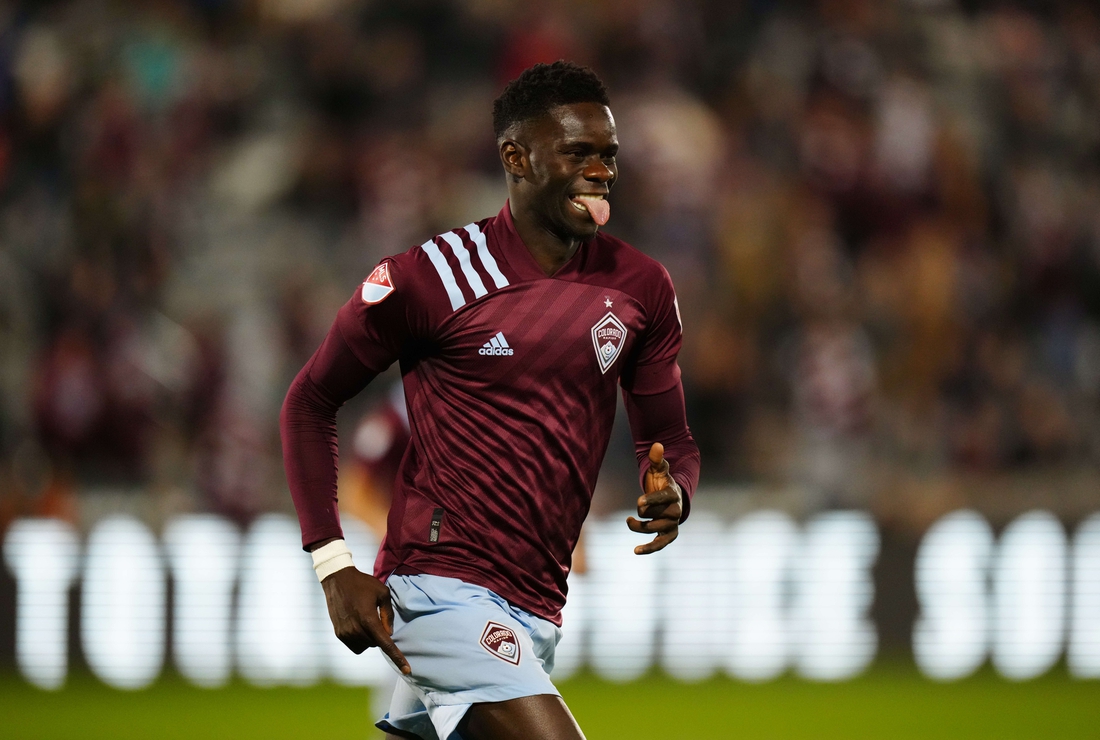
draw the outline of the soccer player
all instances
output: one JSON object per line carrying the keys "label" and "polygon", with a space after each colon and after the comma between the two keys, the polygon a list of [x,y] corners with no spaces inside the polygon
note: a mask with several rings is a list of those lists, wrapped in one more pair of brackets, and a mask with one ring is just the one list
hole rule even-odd
{"label": "soccer player", "polygon": [[[611,214],[607,196],[616,181],[618,141],[605,87],[591,70],[562,61],[525,70],[494,102],[493,121],[510,196],[498,215],[434,237],[379,264],[339,313],[323,344],[295,379],[284,404],[281,422],[286,470],[307,551],[311,551],[337,636],[356,653],[377,645],[402,674],[386,717],[377,724],[393,738],[432,740],[573,740],[584,736],[550,680],[571,560],[611,431],[618,391],[621,387],[637,452],[643,493],[628,528],[655,537],[635,548],[637,555],[658,552],[676,538],[698,478],[699,454],[686,422],[677,358],[682,331],[671,278],[660,264],[600,230]],[[356,570],[341,534],[336,501],[336,409],[395,361],[400,362],[412,439],[395,483],[386,534],[371,576]]]}

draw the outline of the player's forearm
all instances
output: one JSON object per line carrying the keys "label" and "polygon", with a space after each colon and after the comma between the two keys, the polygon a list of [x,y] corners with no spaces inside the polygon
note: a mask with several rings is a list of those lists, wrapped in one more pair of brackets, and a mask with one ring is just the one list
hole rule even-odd
{"label": "player's forearm", "polygon": [[341,535],[336,499],[338,448],[336,432],[336,408],[322,397],[309,377],[310,363],[304,368],[292,385],[284,402],[280,419],[284,464],[287,479],[302,530],[303,545],[307,546],[316,541]]}
{"label": "player's forearm", "polygon": [[325,539],[342,536],[337,505],[338,450],[336,416],[339,407],[363,388],[375,375],[355,358],[341,336],[338,327],[334,326],[322,345],[292,383],[283,405],[280,422],[285,471],[302,531],[303,545],[307,546]]}
{"label": "player's forearm", "polygon": [[640,481],[644,476],[649,466],[648,452],[653,443],[660,442],[664,447],[664,457],[669,463],[671,474],[680,486],[684,495],[682,521],[687,518],[690,508],[690,502],[698,483],[700,468],[700,453],[688,427],[682,387],[679,383],[671,389],[660,394],[648,395],[623,394],[639,466]]}

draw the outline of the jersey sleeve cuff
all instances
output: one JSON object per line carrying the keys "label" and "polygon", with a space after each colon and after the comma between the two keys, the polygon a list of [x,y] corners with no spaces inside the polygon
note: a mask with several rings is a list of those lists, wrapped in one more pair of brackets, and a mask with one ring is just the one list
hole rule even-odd
{"label": "jersey sleeve cuff", "polygon": [[690,514],[693,492],[689,488],[686,479],[673,472],[671,477],[677,482],[680,487],[682,495],[682,513],[678,523],[684,523]]}
{"label": "jersey sleeve cuff", "polygon": [[333,538],[342,539],[343,535],[342,529],[338,524],[334,526],[328,526],[307,530],[303,530],[302,537],[303,550],[309,551],[309,546],[320,541]]}

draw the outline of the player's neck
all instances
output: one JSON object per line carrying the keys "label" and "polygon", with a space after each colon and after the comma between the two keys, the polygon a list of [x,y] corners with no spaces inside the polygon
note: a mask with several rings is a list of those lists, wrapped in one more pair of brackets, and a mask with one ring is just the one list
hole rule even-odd
{"label": "player's neck", "polygon": [[551,230],[530,215],[513,211],[512,218],[518,235],[541,270],[548,276],[553,275],[573,257],[581,243],[580,239],[564,237]]}
{"label": "player's neck", "polygon": [[[558,272],[573,256],[581,244],[580,240],[575,240],[567,244],[555,238],[544,243],[529,240],[521,231],[520,236],[531,255],[540,268],[547,276],[551,276]],[[546,236],[548,232],[540,232]]]}

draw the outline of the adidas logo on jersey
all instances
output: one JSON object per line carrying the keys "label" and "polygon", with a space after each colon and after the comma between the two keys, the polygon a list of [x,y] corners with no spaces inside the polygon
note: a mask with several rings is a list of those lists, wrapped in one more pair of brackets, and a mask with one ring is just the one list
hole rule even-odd
{"label": "adidas logo on jersey", "polygon": [[514,350],[508,345],[507,341],[502,333],[498,332],[490,341],[485,343],[478,351],[478,355],[505,356],[510,356],[514,354]]}

